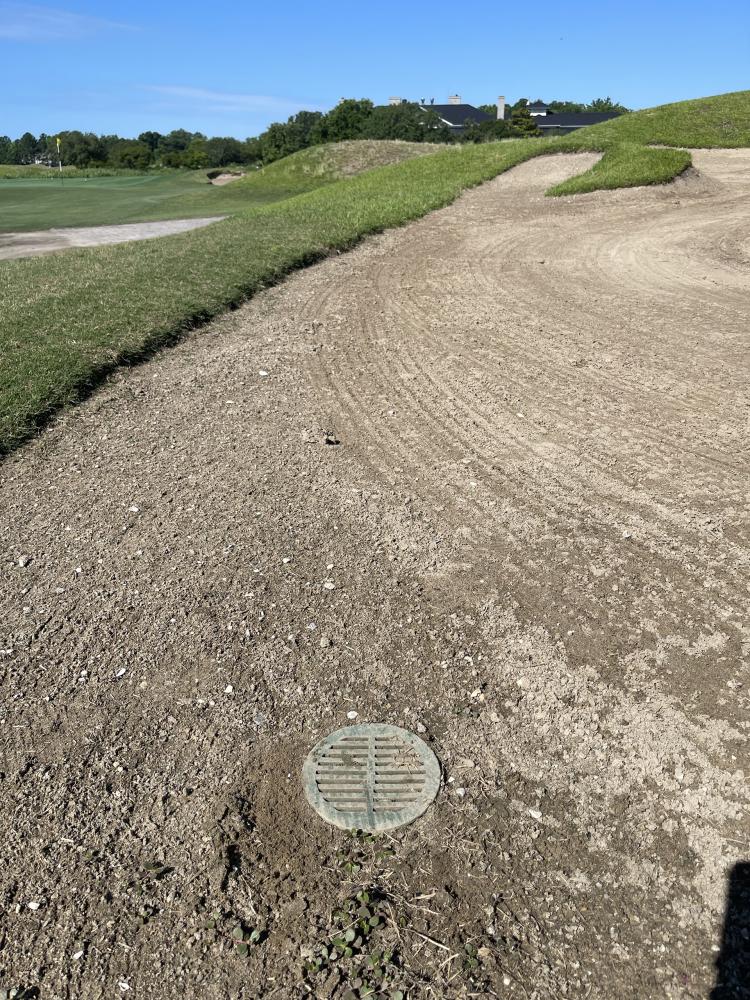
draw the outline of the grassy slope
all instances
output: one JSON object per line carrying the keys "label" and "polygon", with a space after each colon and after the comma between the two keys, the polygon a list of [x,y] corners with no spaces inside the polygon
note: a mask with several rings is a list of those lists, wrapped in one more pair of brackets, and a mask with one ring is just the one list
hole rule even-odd
{"label": "grassy slope", "polygon": [[[73,400],[117,364],[143,355],[197,322],[211,317],[292,269],[321,257],[334,248],[346,248],[366,234],[404,223],[452,201],[462,191],[538,154],[584,149],[601,150],[606,154],[596,167],[548,192],[558,194],[670,180],[690,163],[688,152],[647,146],[666,140],[722,147],[730,133],[738,144],[747,142],[750,92],[636,113],[561,139],[534,139],[449,149],[338,181],[334,177],[346,172],[346,155],[333,149],[304,152],[223,188],[225,205],[234,200],[236,216],[212,227],[175,237],[9,262],[0,266],[0,453],[24,439],[51,411]],[[313,184],[319,189],[262,206],[260,191],[290,194]],[[710,106],[698,123],[694,119],[694,106]]]}
{"label": "grassy slope", "polygon": [[[146,173],[124,172],[76,172],[62,180],[42,168],[0,168],[0,232],[25,231],[58,227],[100,225],[237,213],[252,206],[288,198],[371,168],[434,152],[441,147],[402,142],[361,141],[314,148],[278,161],[261,170],[252,170],[243,178],[221,187],[209,185],[206,172],[170,170]],[[1,179],[6,172],[17,171],[17,179]]]}
{"label": "grassy slope", "polygon": [[665,105],[625,115],[586,129],[560,141],[569,148],[600,149],[605,156],[594,168],[553,188],[549,193],[555,195],[573,194],[601,189],[659,183],[670,180],[691,164],[690,154],[684,149],[653,148],[659,146],[705,148],[750,147],[750,90]]}

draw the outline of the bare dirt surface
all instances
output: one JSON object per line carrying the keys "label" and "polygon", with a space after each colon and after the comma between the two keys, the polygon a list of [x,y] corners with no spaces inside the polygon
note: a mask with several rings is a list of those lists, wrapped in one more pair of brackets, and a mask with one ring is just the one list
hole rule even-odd
{"label": "bare dirt surface", "polygon": [[[696,153],[697,174],[669,187],[545,200],[542,190],[592,163],[586,155],[535,160],[468,194],[451,207],[301,273],[138,369],[123,373],[0,469],[2,734],[0,908],[0,987],[25,987],[44,997],[365,997],[370,985],[395,998],[708,998],[748,998],[748,854],[749,465],[748,367],[750,151]],[[372,842],[325,825],[308,808],[299,781],[304,754],[352,713],[417,731],[439,755],[446,781],[433,807],[415,824]]]}
{"label": "bare dirt surface", "polygon": [[106,226],[62,228],[18,233],[0,233],[0,260],[15,259],[39,255],[76,247],[88,247],[150,239],[176,234],[203,227],[222,220],[224,216],[137,223]]}

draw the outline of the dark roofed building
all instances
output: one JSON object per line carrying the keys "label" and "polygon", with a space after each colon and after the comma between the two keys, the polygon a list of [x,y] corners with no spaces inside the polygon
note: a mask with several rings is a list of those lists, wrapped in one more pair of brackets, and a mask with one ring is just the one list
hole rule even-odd
{"label": "dark roofed building", "polygon": [[493,115],[487,113],[469,104],[461,103],[461,98],[457,95],[450,98],[447,104],[424,103],[419,105],[422,110],[434,112],[453,133],[461,133],[466,126],[495,120]]}
{"label": "dark roofed building", "polygon": [[534,114],[534,124],[545,134],[565,134],[620,116],[615,112],[592,112],[570,113],[556,113],[548,111],[544,114]]}

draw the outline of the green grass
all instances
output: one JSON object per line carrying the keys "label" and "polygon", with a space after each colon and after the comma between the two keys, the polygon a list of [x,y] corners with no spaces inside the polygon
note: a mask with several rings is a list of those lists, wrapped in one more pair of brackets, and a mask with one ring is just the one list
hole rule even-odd
{"label": "green grass", "polygon": [[[80,397],[118,364],[134,361],[301,266],[333,251],[348,248],[367,234],[406,223],[454,200],[464,190],[536,155],[575,150],[601,150],[605,156],[594,168],[548,192],[557,194],[668,181],[691,163],[687,151],[649,147],[685,123],[685,131],[671,136],[681,144],[726,145],[725,136],[746,137],[750,93],[686,103],[711,109],[697,122],[677,105],[633,114],[561,139],[531,139],[441,150],[349,177],[352,153],[329,147],[305,151],[221,188],[200,187],[191,175],[179,175],[185,186],[151,207],[160,212],[180,204],[180,214],[231,214],[230,218],[216,225],[179,236],[0,263],[0,452],[9,450],[30,435],[56,409]],[[207,211],[201,198],[217,196]]]}
{"label": "green grass", "polygon": [[[0,164],[0,179],[33,178],[42,179],[52,182],[59,182],[61,172],[57,168],[34,165],[16,165]],[[79,169],[71,166],[63,166],[62,171],[63,178],[72,178],[114,176],[130,176],[143,173],[143,171],[137,171],[128,169],[109,167]]]}
{"label": "green grass", "polygon": [[[722,95],[670,104],[621,116],[559,140],[561,147],[572,149],[593,149],[603,151],[604,157],[592,169],[557,186],[547,193],[554,195],[567,195],[603,189],[665,183],[684,171],[693,161],[685,148],[727,148],[750,147],[750,90]],[[682,147],[665,149],[659,146]]]}
{"label": "green grass", "polygon": [[587,136],[596,141],[624,142],[698,148],[742,148],[750,146],[750,90],[664,105],[628,114],[586,129]]}
{"label": "green grass", "polygon": [[666,183],[685,170],[692,162],[690,155],[686,150],[653,148],[629,142],[603,142],[580,134],[560,139],[559,147],[572,151],[602,151],[604,155],[590,170],[569,179],[551,188],[546,194],[554,196],[577,194],[601,190]]}
{"label": "green grass", "polygon": [[220,187],[209,184],[207,171],[166,170],[143,173],[120,171],[74,171],[62,179],[46,168],[32,167],[0,167],[0,199],[0,232],[24,231],[73,226],[90,226],[238,213],[253,206],[285,199],[371,168],[434,152],[442,147],[404,142],[359,141],[312,148],[278,161],[260,170],[249,169],[246,176]]}

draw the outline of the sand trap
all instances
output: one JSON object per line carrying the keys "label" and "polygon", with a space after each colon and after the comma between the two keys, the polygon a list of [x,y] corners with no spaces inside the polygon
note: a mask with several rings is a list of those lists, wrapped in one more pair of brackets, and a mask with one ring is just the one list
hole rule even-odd
{"label": "sand trap", "polygon": [[210,179],[210,183],[215,186],[223,186],[239,179],[245,176],[245,172],[239,173],[232,173],[226,172]]}
{"label": "sand trap", "polygon": [[176,234],[203,227],[222,220],[225,216],[137,223],[109,226],[64,228],[18,233],[0,233],[0,260],[14,259],[39,255],[77,247],[87,247],[149,239]]}

